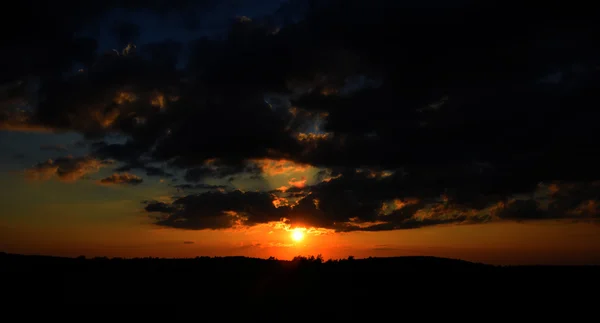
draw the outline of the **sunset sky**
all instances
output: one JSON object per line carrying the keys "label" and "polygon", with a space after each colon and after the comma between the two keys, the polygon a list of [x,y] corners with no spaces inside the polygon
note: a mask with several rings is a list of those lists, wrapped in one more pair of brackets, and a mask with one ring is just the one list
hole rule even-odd
{"label": "sunset sky", "polygon": [[498,264],[600,264],[600,163],[597,91],[600,85],[600,50],[594,40],[599,33],[583,17],[576,23],[561,20],[552,9],[532,21],[527,12],[469,5],[470,1],[424,1],[418,6],[406,1],[271,0],[257,1],[156,1],[152,8],[135,2],[112,0],[43,8],[33,16],[25,0],[13,14],[28,26],[3,37],[7,44],[0,53],[2,72],[0,79],[0,252],[70,256],[146,257],[245,256],[286,259],[299,255],[322,255],[326,258],[432,255]]}

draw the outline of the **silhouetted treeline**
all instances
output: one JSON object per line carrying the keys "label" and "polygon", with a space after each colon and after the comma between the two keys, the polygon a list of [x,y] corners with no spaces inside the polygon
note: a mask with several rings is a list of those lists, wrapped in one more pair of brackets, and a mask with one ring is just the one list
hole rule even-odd
{"label": "silhouetted treeline", "polygon": [[173,271],[182,273],[190,271],[217,272],[235,272],[273,274],[278,272],[295,273],[302,273],[309,271],[345,273],[356,272],[417,272],[421,273],[440,270],[464,273],[480,273],[498,271],[498,267],[459,260],[431,257],[407,257],[355,259],[352,255],[345,259],[333,259],[325,260],[321,255],[315,256],[296,256],[291,261],[285,260],[279,260],[273,257],[266,259],[242,257],[211,257],[201,256],[193,258],[182,258],[178,259],[147,257],[130,259],[101,257],[87,258],[83,256],[71,258],[44,256],[31,256],[8,254],[3,253],[0,257],[2,264],[2,271],[14,273],[31,273],[43,271],[53,271],[79,273],[99,272],[103,274],[135,272],[141,274],[146,272],[161,271]]}
{"label": "silhouetted treeline", "polygon": [[[434,257],[410,257],[326,260],[320,256],[303,257],[299,256],[290,261],[239,257],[200,257],[185,259],[137,258],[133,259],[109,258],[69,258],[15,255],[1,253],[0,258],[0,272],[2,279],[2,291],[9,301],[18,303],[111,304],[199,304],[205,309],[233,304],[247,307],[256,315],[262,317],[261,306],[268,306],[271,312],[284,313],[292,306],[330,312],[340,310],[340,306],[376,306],[390,302],[399,304],[407,300],[422,300],[452,302],[468,296],[477,298],[510,295],[511,301],[532,297],[536,302],[545,297],[555,300],[564,298],[571,301],[584,294],[572,290],[583,290],[598,287],[599,267],[522,266],[514,267],[495,266]],[[353,315],[351,310],[338,315],[349,318]],[[226,311],[220,314],[240,314],[235,311]]]}

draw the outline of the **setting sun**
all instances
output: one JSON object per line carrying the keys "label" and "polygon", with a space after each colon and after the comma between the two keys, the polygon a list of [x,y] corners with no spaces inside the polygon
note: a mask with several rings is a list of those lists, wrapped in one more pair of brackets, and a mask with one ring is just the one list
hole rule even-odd
{"label": "setting sun", "polygon": [[291,237],[294,241],[298,242],[304,239],[304,233],[299,229],[294,229],[292,232]]}

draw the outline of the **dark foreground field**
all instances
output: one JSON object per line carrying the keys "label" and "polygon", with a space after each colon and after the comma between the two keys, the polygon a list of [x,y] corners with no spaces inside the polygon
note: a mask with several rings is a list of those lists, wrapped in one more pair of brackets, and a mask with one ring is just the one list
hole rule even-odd
{"label": "dark foreground field", "polygon": [[497,304],[500,308],[531,307],[540,304],[547,309],[557,306],[561,308],[575,304],[579,307],[594,306],[600,285],[600,267],[499,267],[456,260],[430,257],[414,257],[351,259],[336,261],[300,258],[290,261],[268,260],[239,257],[179,259],[141,258],[137,259],[65,258],[0,254],[1,293],[4,304],[27,305],[72,304],[111,305],[125,304],[156,305],[155,310],[169,308],[173,315],[192,315],[202,312],[221,316],[236,315],[264,317],[265,313],[287,315],[299,311],[315,313],[335,313],[338,318],[347,318],[376,309],[378,313],[408,311],[414,303],[433,307],[451,305],[468,308],[480,303]]}

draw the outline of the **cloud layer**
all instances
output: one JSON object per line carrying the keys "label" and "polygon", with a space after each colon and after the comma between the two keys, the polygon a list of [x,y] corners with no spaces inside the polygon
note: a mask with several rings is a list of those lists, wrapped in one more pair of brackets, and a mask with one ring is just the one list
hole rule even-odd
{"label": "cloud layer", "polygon": [[108,177],[101,179],[100,182],[101,184],[110,185],[137,185],[142,183],[143,179],[136,175],[127,173],[116,173]]}
{"label": "cloud layer", "polygon": [[113,163],[110,161],[99,160],[90,156],[78,157],[67,156],[54,159],[50,159],[44,162],[39,163],[25,171],[25,175],[30,179],[37,180],[48,180],[52,178],[57,178],[62,181],[71,182],[81,179],[90,174],[98,172],[102,168]]}
{"label": "cloud layer", "polygon": [[[76,180],[112,159],[119,163],[116,173],[142,169],[148,176],[169,176],[186,182],[175,187],[188,195],[174,197],[172,203],[148,201],[145,207],[158,225],[190,229],[219,229],[281,221],[294,225],[347,231],[408,229],[431,225],[485,222],[500,219],[597,219],[599,167],[597,112],[593,104],[600,81],[600,50],[595,43],[599,28],[584,16],[574,25],[568,18],[568,8],[548,6],[535,11],[517,10],[505,3],[472,4],[468,1],[456,1],[444,7],[433,1],[426,6],[409,6],[403,1],[294,1],[268,17],[234,18],[225,38],[202,38],[187,44],[169,40],[134,47],[127,44],[145,31],[134,25],[119,25],[115,35],[125,47],[109,53],[98,53],[96,40],[73,36],[86,22],[117,5],[111,2],[73,17],[55,10],[37,19],[59,24],[47,30],[27,31],[29,45],[38,51],[26,53],[15,45],[3,53],[3,62],[11,62],[4,79],[0,127],[7,130],[77,131],[85,135],[92,148],[91,157],[59,159],[34,166],[28,175]],[[232,181],[241,175],[251,179],[285,177],[287,185],[259,191],[244,191],[212,180]],[[143,179],[127,174],[116,174],[102,182],[140,184]],[[163,3],[164,9],[180,10],[194,5],[184,1]],[[127,139],[125,143],[110,143],[105,138],[115,134]],[[303,173],[312,168],[321,170],[314,179]],[[84,68],[67,74],[76,62]],[[210,10],[210,0],[196,10]]]}

